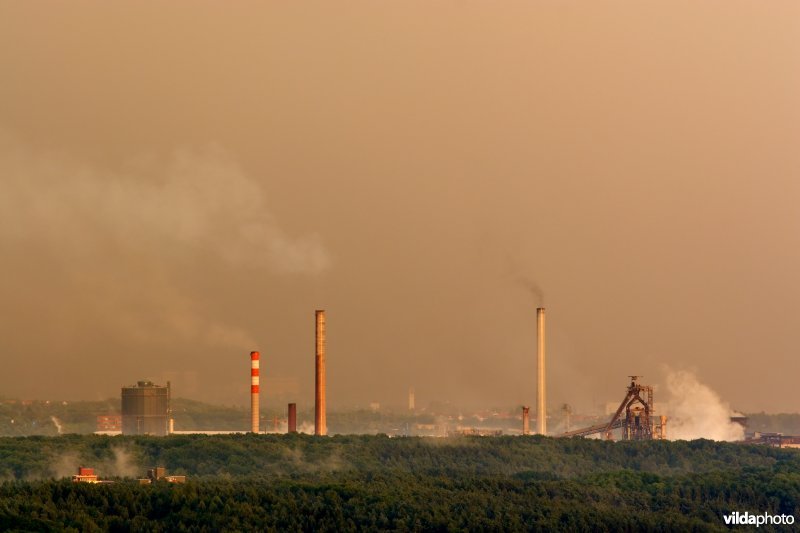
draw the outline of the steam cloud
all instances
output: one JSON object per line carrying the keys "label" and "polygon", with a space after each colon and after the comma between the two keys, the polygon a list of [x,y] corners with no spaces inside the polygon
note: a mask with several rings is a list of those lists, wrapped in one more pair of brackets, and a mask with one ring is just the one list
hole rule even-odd
{"label": "steam cloud", "polygon": [[702,438],[721,441],[735,441],[744,439],[744,430],[742,426],[730,421],[733,411],[727,403],[722,401],[718,394],[705,384],[700,383],[695,375],[686,371],[669,371],[666,378],[667,400],[663,412],[668,415],[667,435],[670,440],[689,440]]}
{"label": "steam cloud", "polygon": [[113,460],[104,462],[103,465],[110,476],[127,477],[134,477],[143,475],[143,469],[136,466],[133,454],[124,448],[118,446],[112,448]]}
{"label": "steam cloud", "polygon": [[77,469],[82,463],[79,456],[76,452],[66,452],[50,460],[47,473],[42,475],[31,474],[28,478],[29,480],[51,477],[58,479],[69,477],[77,473]]}
{"label": "steam cloud", "polygon": [[67,478],[77,473],[77,469],[81,466],[90,466],[94,468],[96,473],[100,478],[117,477],[134,477],[144,475],[143,468],[135,464],[134,454],[122,446],[113,446],[110,450],[110,456],[102,457],[82,457],[76,452],[67,452],[55,455],[50,460],[46,471],[39,474],[33,473],[27,478],[31,480],[51,477],[56,479]]}
{"label": "steam cloud", "polygon": [[60,422],[59,419],[54,416],[50,416],[51,421],[52,421],[56,428],[59,435],[63,433],[63,426]]}

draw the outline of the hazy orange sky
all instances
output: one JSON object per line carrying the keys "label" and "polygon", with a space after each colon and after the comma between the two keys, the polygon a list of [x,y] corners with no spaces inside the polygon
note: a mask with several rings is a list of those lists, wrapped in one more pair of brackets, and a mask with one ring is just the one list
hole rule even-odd
{"label": "hazy orange sky", "polygon": [[250,349],[261,349],[266,407],[276,389],[305,407],[312,405],[314,309],[328,310],[329,403],[333,408],[375,401],[401,405],[411,384],[421,407],[436,399],[467,405],[513,406],[535,400],[535,306],[548,307],[549,404],[571,403],[582,409],[621,398],[629,373],[659,384],[666,368],[689,369],[739,410],[800,411],[795,391],[800,362],[800,2],[678,1],[665,3],[568,1],[482,2],[193,2],[2,2],[0,12],[0,396],[46,399],[107,398],[138,379],[172,380],[175,395],[243,405],[248,401]]}

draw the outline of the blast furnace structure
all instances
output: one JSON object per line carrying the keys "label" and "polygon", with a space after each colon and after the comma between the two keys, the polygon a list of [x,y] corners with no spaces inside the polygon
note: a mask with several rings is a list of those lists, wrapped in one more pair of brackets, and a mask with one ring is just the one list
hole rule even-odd
{"label": "blast furnace structure", "polygon": [[613,430],[621,429],[621,440],[659,440],[666,439],[666,428],[667,416],[659,416],[659,422],[655,424],[655,406],[653,398],[653,387],[649,385],[642,385],[638,381],[642,376],[630,375],[631,380],[623,400],[609,422],[563,433],[559,437],[587,436],[600,433],[608,440],[613,440]]}

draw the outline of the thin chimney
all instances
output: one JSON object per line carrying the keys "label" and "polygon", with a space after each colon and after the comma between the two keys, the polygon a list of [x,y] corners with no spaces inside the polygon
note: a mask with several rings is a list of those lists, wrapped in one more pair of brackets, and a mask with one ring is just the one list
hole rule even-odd
{"label": "thin chimney", "polygon": [[537,433],[541,435],[546,435],[547,431],[546,424],[546,381],[545,358],[545,308],[537,308],[537,411]]}
{"label": "thin chimney", "polygon": [[530,408],[529,406],[522,406],[522,435],[530,435],[530,418],[529,414]]}
{"label": "thin chimney", "polygon": [[288,433],[297,433],[296,424],[296,403],[288,403],[288,420],[287,427]]}
{"label": "thin chimney", "polygon": [[315,375],[315,435],[327,436],[326,411],[326,392],[325,333],[325,310],[318,310],[315,312],[316,322],[316,343],[315,366],[316,370]]}

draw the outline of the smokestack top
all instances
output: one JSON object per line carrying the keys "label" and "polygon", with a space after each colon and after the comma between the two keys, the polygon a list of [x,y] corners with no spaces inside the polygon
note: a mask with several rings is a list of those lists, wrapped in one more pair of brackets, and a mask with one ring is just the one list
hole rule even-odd
{"label": "smokestack top", "polygon": [[259,360],[260,358],[260,353],[257,351],[252,351],[250,354],[251,360]]}

